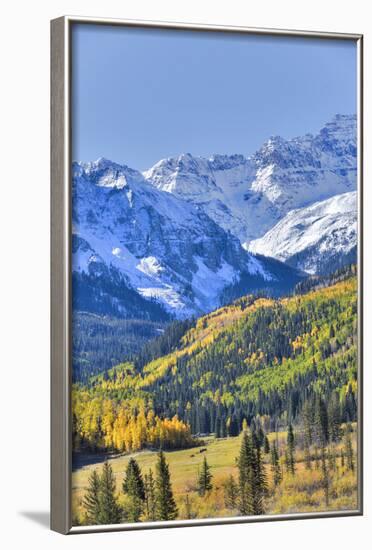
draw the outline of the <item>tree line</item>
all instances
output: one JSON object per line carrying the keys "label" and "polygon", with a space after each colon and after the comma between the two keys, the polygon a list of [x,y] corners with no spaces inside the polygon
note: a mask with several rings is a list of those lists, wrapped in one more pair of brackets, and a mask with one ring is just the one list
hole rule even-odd
{"label": "tree line", "polygon": [[[237,475],[231,474],[222,481],[225,507],[240,516],[261,515],[266,513],[268,500],[281,484],[285,474],[296,478],[299,462],[305,462],[305,468],[320,471],[320,486],[323,492],[325,505],[329,507],[332,491],[332,472],[338,470],[354,472],[356,467],[351,436],[352,429],[350,425],[334,425],[327,415],[326,409],[318,404],[310,424],[311,413],[297,429],[290,423],[287,429],[286,442],[283,449],[275,438],[270,440],[258,423],[250,427],[244,422],[241,436],[240,451],[235,460]],[[87,489],[83,499],[84,512],[83,523],[88,525],[126,522],[155,521],[167,521],[177,519],[179,512],[173,492],[170,471],[164,452],[159,451],[154,471],[150,468],[144,475],[135,457],[131,457],[128,462],[119,494],[110,462],[105,462],[100,475],[95,468],[90,475]],[[213,475],[205,454],[196,474],[195,491],[201,499],[210,495],[215,488]],[[188,491],[184,498],[185,510],[184,515],[188,520],[197,517]],[[342,447],[335,448],[335,443],[341,443]]]}
{"label": "tree line", "polygon": [[92,313],[76,311],[73,313],[72,332],[72,359],[73,365],[72,372],[73,382],[87,384],[92,376],[107,372],[108,370],[124,361],[133,360],[139,355],[149,341],[158,341],[159,332],[166,328],[165,322],[158,322],[145,319],[123,319],[107,316],[102,316]]}
{"label": "tree line", "polygon": [[89,394],[78,393],[78,397],[74,396],[73,421],[73,432],[74,450],[78,451],[82,449],[94,451],[103,449],[129,453],[143,449],[174,449],[185,448],[195,445],[195,440],[191,433],[189,425],[179,419],[176,415],[170,419],[157,417],[152,409],[146,410],[140,402],[137,410],[133,409],[130,403],[117,403],[112,400],[100,398],[90,399]]}
{"label": "tree line", "polygon": [[[293,423],[300,416],[306,401],[319,394],[328,402],[332,394],[337,393],[340,404],[340,414],[343,422],[355,422],[357,415],[356,398],[357,352],[356,315],[357,311],[355,278],[340,282],[332,287],[321,288],[307,294],[280,301],[273,301],[268,305],[259,307],[237,321],[229,321],[227,312],[224,330],[211,330],[211,338],[205,343],[201,338],[199,345],[194,345],[191,353],[174,353],[172,362],[169,355],[164,360],[164,372],[160,363],[157,372],[143,389],[152,394],[155,411],[168,416],[176,414],[189,425],[193,434],[217,433],[220,437],[233,436],[239,433],[244,418],[250,422],[257,415],[268,415],[271,420],[271,430],[275,430],[279,423],[284,427],[290,419]],[[198,321],[199,334],[208,329],[209,321],[208,316]],[[238,300],[235,306],[249,309],[244,300]],[[234,320],[234,307],[230,305],[231,317]],[[170,363],[172,368],[165,368]]]}
{"label": "tree line", "polygon": [[[201,318],[196,322],[181,322],[165,333],[158,342],[150,345],[134,363],[124,363],[99,376],[92,377],[87,385],[75,384],[73,390],[73,428],[76,447],[111,449],[127,452],[144,448],[183,448],[193,444],[192,435],[215,433],[220,438],[239,435],[245,419],[251,426],[257,416],[269,419],[268,431],[276,431],[279,427],[298,422],[307,406],[312,406],[319,397],[333,409],[329,415],[337,414],[340,422],[353,422],[357,419],[356,282],[352,277],[333,286],[281,301],[244,297],[229,306]],[[157,356],[171,349],[167,355]]]}

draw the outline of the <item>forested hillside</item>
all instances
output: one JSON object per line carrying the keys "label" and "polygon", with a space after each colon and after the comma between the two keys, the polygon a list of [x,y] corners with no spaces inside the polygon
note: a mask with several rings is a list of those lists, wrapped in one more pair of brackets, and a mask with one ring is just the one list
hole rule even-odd
{"label": "forested hillside", "polygon": [[108,370],[124,360],[133,360],[148,341],[152,339],[158,340],[159,335],[163,333],[167,325],[163,322],[143,319],[123,319],[84,312],[74,312],[73,317],[73,337],[72,341],[73,381],[87,383],[91,377]]}
{"label": "forested hillside", "polygon": [[314,289],[305,294],[277,300],[263,297],[246,296],[197,320],[194,324],[180,326],[159,343],[151,343],[135,361],[122,364],[101,375],[92,378],[87,385],[75,385],[73,392],[73,411],[75,446],[129,451],[149,447],[175,448],[192,445],[192,434],[215,433],[217,437],[239,434],[245,419],[252,426],[257,416],[264,417],[269,432],[297,422],[306,410],[309,418],[326,407],[336,424],[356,420],[357,369],[356,364],[357,298],[355,276],[351,274],[347,279],[327,287]]}

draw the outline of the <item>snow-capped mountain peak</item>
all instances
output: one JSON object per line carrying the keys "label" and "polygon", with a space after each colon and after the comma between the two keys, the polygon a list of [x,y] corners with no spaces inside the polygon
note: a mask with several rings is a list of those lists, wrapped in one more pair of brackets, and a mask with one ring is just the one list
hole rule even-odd
{"label": "snow-capped mountain peak", "polygon": [[248,158],[241,155],[215,155],[207,159],[188,154],[162,160],[143,173],[145,179],[157,188],[201,206],[208,215],[219,225],[234,234],[246,247],[251,240],[261,237],[276,223],[292,209],[303,207],[317,200],[322,200],[338,194],[356,189],[356,115],[337,115],[322,128],[317,135],[307,134],[287,140],[279,136],[271,136],[255,154]]}
{"label": "snow-capped mountain peak", "polygon": [[[147,301],[155,300],[168,312],[179,317],[183,317],[211,310],[219,306],[224,288],[236,285],[243,277],[253,285],[262,287],[280,280],[283,274],[276,274],[275,266],[253,256],[243,249],[238,239],[215,223],[199,206],[155,187],[147,181],[140,173],[124,166],[101,159],[91,163],[75,163],[73,171],[73,270],[78,280],[97,281],[90,286],[100,285],[101,292],[90,299],[102,308],[102,302],[109,302],[110,310],[128,315],[128,303],[121,299],[123,288],[131,289]],[[87,301],[84,307],[91,307]]]}
{"label": "snow-capped mountain peak", "polygon": [[179,318],[211,310],[218,306],[226,293],[230,297],[259,288],[289,289],[301,276],[297,268],[312,273],[326,271],[354,258],[356,247],[356,116],[338,115],[314,136],[310,134],[288,140],[274,135],[252,156],[215,154],[208,158],[196,157],[189,153],[161,160],[144,173],[103,158],[87,163],[79,162],[73,163],[73,265],[75,285],[83,291],[73,293],[80,299],[79,308],[96,308],[100,311],[123,315],[140,314],[147,315],[149,307],[155,307]]}
{"label": "snow-capped mountain peak", "polygon": [[248,250],[256,254],[270,256],[309,273],[327,273],[346,263],[356,261],[357,231],[357,194],[355,191],[334,196],[327,200],[316,202],[310,206],[293,210],[261,238],[250,242]]}

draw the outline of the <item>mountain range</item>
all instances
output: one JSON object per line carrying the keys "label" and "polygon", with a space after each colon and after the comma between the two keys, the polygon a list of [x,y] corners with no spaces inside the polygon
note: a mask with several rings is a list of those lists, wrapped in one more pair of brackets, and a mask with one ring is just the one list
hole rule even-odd
{"label": "mountain range", "polygon": [[235,298],[245,293],[260,289],[279,294],[289,291],[306,273],[326,273],[353,260],[356,254],[356,220],[357,204],[356,191],[357,149],[355,116],[338,115],[317,134],[286,140],[280,137],[271,137],[253,156],[233,155],[215,155],[207,159],[188,154],[162,160],[143,173],[105,159],[89,163],[75,162],[73,166],[73,239],[72,243],[73,259],[74,309],[127,317],[159,319],[169,317],[183,318],[213,310],[219,306],[223,297]]}
{"label": "mountain range", "polygon": [[272,137],[254,154],[248,158],[241,155],[216,155],[206,159],[185,154],[178,157],[162,160],[144,174],[145,178],[158,188],[200,206],[219,225],[236,236],[244,246],[254,239],[261,237],[290,211],[336,195],[356,189],[357,150],[356,135],[356,116],[337,115],[333,120],[325,125],[316,136],[308,135],[287,140],[277,136]]}

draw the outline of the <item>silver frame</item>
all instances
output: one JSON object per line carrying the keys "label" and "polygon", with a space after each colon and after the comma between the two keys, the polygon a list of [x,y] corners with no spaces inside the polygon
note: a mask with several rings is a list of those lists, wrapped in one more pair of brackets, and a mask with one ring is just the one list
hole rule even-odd
{"label": "silver frame", "polygon": [[[181,527],[190,526],[320,518],[363,515],[363,507],[363,306],[362,302],[363,290],[363,137],[363,34],[358,34],[251,28],[245,27],[208,25],[85,17],[66,16],[51,20],[51,529],[63,534]],[[72,485],[71,480],[71,454],[72,450],[71,425],[71,269],[71,64],[72,57],[71,32],[73,24],[87,24],[212,32],[350,40],[356,42],[358,53],[358,104],[357,109],[358,131],[358,389],[358,507],[354,510],[224,518],[145,523],[72,527],[71,508]]]}

